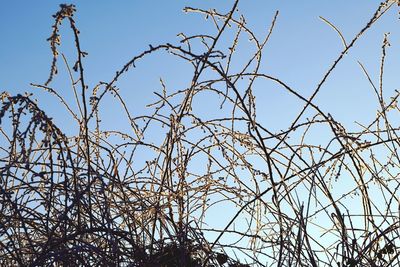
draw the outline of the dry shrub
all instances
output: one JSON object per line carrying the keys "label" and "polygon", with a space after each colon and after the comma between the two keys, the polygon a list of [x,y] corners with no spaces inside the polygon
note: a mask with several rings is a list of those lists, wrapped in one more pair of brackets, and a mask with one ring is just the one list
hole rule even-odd
{"label": "dry shrub", "polygon": [[[398,126],[391,119],[398,110],[398,92],[387,103],[382,92],[384,66],[388,41],[386,36],[383,43],[379,85],[375,86],[365,68],[361,66],[376,92],[380,108],[375,119],[358,131],[350,132],[330,115],[314,104],[314,99],[334,69],[362,36],[382,15],[395,6],[395,1],[386,1],[380,5],[364,28],[349,42],[322,78],[310,97],[306,97],[279,79],[260,71],[262,54],[274,29],[278,14],[272,19],[270,29],[263,38],[258,38],[246,25],[244,17],[237,15],[237,0],[228,14],[188,7],[184,11],[198,13],[212,21],[218,32],[214,35],[181,36],[181,43],[152,46],[125,64],[110,82],[101,82],[91,88],[86,84],[83,58],[88,54],[81,49],[78,29],[73,18],[75,6],[64,4],[54,16],[55,21],[49,41],[53,57],[49,79],[42,85],[34,85],[53,95],[73,118],[79,133],[68,137],[29,95],[11,96],[4,92],[2,96],[1,121],[0,210],[0,265],[39,266],[68,265],[97,266],[370,266],[398,266],[399,207],[398,192]],[[167,53],[186,62],[193,70],[190,84],[185,88],[171,92],[161,79],[162,91],[156,93],[158,100],[151,104],[152,114],[134,117],[116,86],[118,79],[136,66],[137,62],[158,51]],[[258,80],[273,81],[280,89],[302,102],[300,111],[289,128],[276,132],[258,122],[254,89]],[[74,37],[77,56],[73,66],[61,55],[70,75],[75,109],[51,84],[57,73],[61,36],[58,30],[62,22],[69,24]],[[101,128],[101,106],[106,95],[113,95],[128,118],[129,132]],[[254,52],[242,66],[235,65],[235,50],[244,37],[250,39]],[[200,101],[203,97],[216,99],[220,106],[217,113],[204,114]],[[309,136],[317,130],[331,139],[325,143],[313,142]],[[231,37],[231,42],[221,41],[224,34]],[[333,23],[326,22],[342,36]],[[222,211],[217,219],[214,212]]]}

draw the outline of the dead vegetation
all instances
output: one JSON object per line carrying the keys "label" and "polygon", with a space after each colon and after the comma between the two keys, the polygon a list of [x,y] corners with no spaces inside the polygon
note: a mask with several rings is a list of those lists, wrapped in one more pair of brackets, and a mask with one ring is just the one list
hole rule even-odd
{"label": "dead vegetation", "polygon": [[[230,12],[222,14],[217,11],[186,8],[186,12],[198,13],[212,21],[218,32],[214,35],[181,36],[181,43],[152,46],[126,63],[110,82],[101,82],[93,87],[87,86],[83,58],[88,54],[81,49],[79,31],[74,20],[75,6],[64,4],[54,16],[55,21],[49,41],[53,57],[49,78],[43,85],[34,85],[53,95],[70,114],[80,133],[71,137],[45,113],[30,95],[11,95],[2,92],[0,170],[0,265],[5,266],[240,266],[398,266],[399,208],[398,190],[399,148],[399,127],[394,115],[399,112],[397,91],[389,100],[383,96],[383,78],[388,38],[383,39],[379,82],[375,83],[364,66],[360,65],[375,92],[380,106],[375,119],[355,132],[349,132],[342,124],[313,102],[331,73],[362,36],[390,9],[398,5],[392,0],[379,5],[369,21],[352,40],[347,42],[333,24],[323,19],[338,32],[344,43],[344,49],[321,79],[311,95],[307,97],[277,78],[261,72],[260,67],[262,55],[273,32],[278,13],[271,20],[271,25],[263,38],[257,38],[238,13],[236,0]],[[150,105],[153,114],[137,116],[129,112],[129,103],[120,95],[116,84],[119,78],[136,67],[136,63],[156,52],[164,52],[187,62],[193,71],[190,84],[185,89],[171,90],[161,81],[162,90],[156,93],[158,100]],[[253,88],[257,80],[268,80],[303,103],[290,128],[275,132],[259,122],[256,110],[258,104]],[[101,126],[101,109],[104,97],[111,94],[121,104],[131,129],[127,132],[103,130]],[[69,103],[50,85],[57,74],[57,66],[64,63],[69,71],[75,104]],[[76,58],[72,67],[58,49],[62,38],[59,31],[61,23],[69,25],[75,40]],[[199,97],[205,93],[219,99],[219,117],[207,118],[196,113]],[[243,35],[251,41],[255,52],[237,72],[232,72],[236,49]],[[326,143],[313,142],[309,135],[317,129],[331,139]],[[219,45],[223,34],[233,37],[230,44]],[[220,210],[217,217],[210,210]]]}

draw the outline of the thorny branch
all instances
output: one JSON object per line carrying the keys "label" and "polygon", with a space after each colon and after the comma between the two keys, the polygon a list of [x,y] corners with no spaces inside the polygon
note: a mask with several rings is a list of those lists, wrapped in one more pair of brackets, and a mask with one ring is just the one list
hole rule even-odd
{"label": "thorny branch", "polygon": [[[68,137],[28,94],[12,96],[5,92],[1,96],[3,105],[0,111],[0,265],[39,266],[61,265],[110,266],[399,266],[399,214],[400,210],[398,172],[400,161],[398,153],[400,127],[392,119],[392,114],[400,111],[397,104],[398,92],[386,102],[383,87],[385,63],[389,53],[389,35],[384,35],[378,86],[363,64],[358,62],[376,95],[380,108],[375,119],[367,126],[359,125],[359,131],[350,131],[313,101],[337,66],[363,36],[396,2],[388,0],[380,4],[370,20],[350,42],[346,42],[341,32],[332,22],[320,17],[337,32],[345,47],[323,76],[311,95],[307,97],[281,79],[261,72],[262,56],[279,20],[276,12],[264,37],[260,38],[247,26],[245,17],[238,14],[238,0],[226,14],[214,10],[184,8],[185,12],[197,13],[212,21],[216,34],[179,35],[182,39],[180,43],[154,46],[134,57],[121,68],[110,82],[100,82],[90,90],[85,80],[84,57],[88,54],[82,51],[78,29],[74,20],[75,6],[63,4],[54,16],[55,21],[49,41],[53,57],[48,80],[43,85],[33,84],[54,96],[73,118],[79,132]],[[118,80],[141,60],[162,51],[188,63],[193,73],[187,88],[170,91],[164,80],[160,80],[162,91],[154,94],[159,98],[147,107],[153,109],[151,114],[136,116],[130,112],[129,105],[117,88]],[[289,128],[276,132],[265,126],[257,116],[256,81],[270,81],[303,104]],[[60,27],[63,21],[68,21],[74,37],[77,60],[71,69],[63,54],[78,110],[50,85],[56,79],[59,48],[61,42]],[[132,131],[105,130],[101,122],[104,100],[110,94],[121,106]],[[220,101],[216,107],[220,115],[210,118],[196,112],[202,95],[213,96]],[[243,66],[235,66],[239,43],[246,37],[254,44],[254,52]],[[312,132],[316,129],[331,137],[328,142],[311,141]],[[226,216],[214,218],[215,210],[222,210]]]}

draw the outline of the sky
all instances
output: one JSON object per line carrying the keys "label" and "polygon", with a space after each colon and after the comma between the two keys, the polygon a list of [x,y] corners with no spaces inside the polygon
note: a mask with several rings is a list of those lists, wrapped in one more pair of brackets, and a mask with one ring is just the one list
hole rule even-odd
{"label": "sky", "polygon": [[[342,33],[348,44],[370,19],[379,5],[379,1],[344,0],[332,1],[309,1],[241,0],[237,14],[243,14],[249,26],[261,40],[265,36],[276,11],[280,10],[274,31],[263,55],[261,71],[276,77],[290,85],[303,96],[309,97],[326,72],[340,54],[344,47],[337,33],[318,17],[321,16],[335,25]],[[180,44],[178,34],[182,32],[188,35],[204,33],[212,35],[216,33],[211,22],[199,14],[190,14],[182,11],[184,7],[189,6],[206,9],[214,8],[224,14],[229,11],[233,1],[198,0],[188,1],[122,1],[87,0],[68,2],[76,5],[75,19],[81,34],[81,47],[90,54],[84,59],[86,76],[90,89],[100,81],[110,81],[118,70],[133,57],[148,49],[149,43],[153,46],[165,43]],[[13,95],[26,92],[33,93],[39,104],[67,133],[69,121],[53,97],[38,89],[30,87],[30,83],[43,84],[48,78],[52,56],[47,39],[50,35],[53,22],[52,14],[56,12],[61,1],[48,0],[34,1],[3,1],[0,11],[0,91],[7,91]],[[396,5],[360,38],[334,71],[322,88],[314,103],[348,128],[357,129],[355,122],[366,124],[375,117],[378,103],[372,89],[357,62],[363,63],[374,81],[378,84],[383,35],[390,32],[384,83],[384,93],[387,101],[398,87],[399,52],[400,30],[399,10]],[[191,77],[191,69],[185,64],[162,54],[155,54],[139,62],[136,68],[128,72],[117,84],[121,94],[129,103],[128,107],[132,114],[139,115],[147,112],[145,105],[157,99],[152,92],[161,90],[159,79],[163,79],[171,91],[187,87]],[[274,131],[287,129],[302,107],[302,103],[271,83],[262,83],[255,88],[258,104],[258,119]],[[72,97],[69,83],[60,59],[60,73],[54,82],[58,92],[68,99]],[[60,50],[68,57],[74,58],[72,36],[65,22],[61,32],[62,44]],[[104,123],[114,127],[124,129],[125,125],[115,119],[119,113],[110,105],[111,112],[104,113]],[[249,45],[244,43],[236,58],[238,63],[245,62],[249,54]],[[198,111],[212,114],[219,112],[208,107],[210,99],[204,98],[204,108]],[[325,138],[315,133],[316,142]],[[230,45],[222,41],[221,47]]]}
{"label": "sky", "polygon": [[[342,42],[336,32],[320,19],[319,16],[326,18],[342,31],[344,37],[348,43],[370,18],[379,4],[379,1],[241,1],[239,5],[239,13],[245,16],[249,25],[260,38],[265,35],[276,9],[280,11],[272,38],[264,53],[262,70],[283,80],[303,95],[309,96],[324,74],[343,48]],[[178,33],[183,32],[189,34],[208,32],[215,33],[210,21],[206,21],[201,15],[184,13],[182,9],[187,6],[199,7],[204,9],[213,8],[227,13],[233,1],[113,1],[72,1],[77,7],[76,20],[81,33],[82,48],[90,54],[85,60],[87,79],[93,87],[99,80],[106,81],[110,80],[117,70],[132,57],[147,49],[149,44],[155,45],[169,42],[175,44],[179,42]],[[13,1],[4,2],[0,11],[0,34],[2,38],[0,45],[0,90],[6,90],[13,94],[24,92],[34,92],[39,98],[40,92],[30,87],[29,83],[42,83],[47,79],[50,67],[51,53],[46,40],[50,34],[53,21],[51,15],[58,11],[58,4],[64,2],[44,0],[39,2]],[[349,124],[374,115],[366,113],[362,108],[355,112],[352,108],[354,97],[365,103],[375,103],[368,98],[374,96],[356,61],[361,61],[377,80],[382,40],[384,32],[391,31],[390,41],[396,42],[399,38],[397,9],[393,9],[363,37],[340,65],[321,91],[316,100],[336,118]],[[121,82],[120,87],[131,87],[127,83],[134,81],[139,89],[126,88],[121,91],[129,97],[140,99],[139,106],[151,102],[153,96],[152,92],[158,88],[158,79],[179,80],[182,75],[178,75],[185,67],[166,68],[152,56],[135,72],[128,75],[131,80]],[[293,101],[291,97],[260,88],[260,94],[271,109],[279,110],[289,121],[299,110],[287,108],[283,103]],[[388,63],[386,83],[391,83],[395,77],[396,67],[395,56]],[[63,51],[67,56],[71,49],[72,45],[70,32],[65,27],[61,33],[67,35],[63,40]],[[265,115],[278,130],[289,125],[269,115]],[[40,105],[57,109],[48,98],[39,100]],[[398,48],[392,46],[388,52],[394,54]],[[349,109],[353,111],[354,118],[348,118]],[[267,107],[264,113],[271,113]],[[135,77],[145,77],[141,81]]]}

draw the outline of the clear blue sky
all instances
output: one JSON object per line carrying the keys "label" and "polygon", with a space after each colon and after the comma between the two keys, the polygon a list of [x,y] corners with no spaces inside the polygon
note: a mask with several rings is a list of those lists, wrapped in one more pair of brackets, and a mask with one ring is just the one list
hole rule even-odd
{"label": "clear blue sky", "polygon": [[[275,31],[268,46],[265,50],[262,70],[281,79],[306,96],[310,94],[322,76],[342,49],[341,41],[335,32],[317,17],[322,16],[334,23],[342,32],[348,42],[369,19],[378,5],[379,1],[260,1],[242,1],[239,6],[239,12],[244,14],[250,26],[261,38],[265,33],[275,11],[280,11]],[[85,61],[89,87],[101,80],[108,81],[121,66],[133,56],[146,49],[150,43],[154,45],[167,42],[178,43],[177,33],[216,33],[211,27],[211,22],[195,14],[186,14],[181,10],[186,6],[209,8],[216,8],[221,11],[229,11],[232,1],[72,1],[77,7],[76,20],[81,32],[82,48],[90,53]],[[46,39],[49,35],[53,21],[52,16],[58,9],[58,4],[65,1],[16,1],[4,1],[0,10],[0,74],[0,90],[6,90],[14,94],[31,90],[29,82],[42,83],[47,79],[51,55]],[[323,110],[336,114],[335,118],[352,121],[361,119],[365,114],[360,109],[360,114],[356,113],[354,118],[349,118],[348,113],[352,106],[354,97],[365,103],[372,102],[367,97],[373,97],[372,91],[357,64],[357,60],[361,60],[377,79],[380,48],[384,31],[391,31],[390,40],[394,43],[399,40],[399,23],[395,7],[381,21],[362,38],[335,72],[317,99],[319,103],[323,103]],[[135,97],[141,94],[139,105],[148,103],[152,99],[152,92],[158,89],[158,78],[162,77],[171,84],[180,78],[178,66],[173,69],[163,67],[164,62],[153,56],[134,72],[128,74],[138,87],[132,90],[123,80],[119,85],[125,95]],[[274,89],[260,89],[259,94],[275,109],[293,98],[269,90]],[[391,57],[387,71],[387,84],[396,76],[396,66],[395,57]],[[68,55],[72,42],[67,42],[69,31],[64,26],[64,45],[61,50]],[[291,111],[286,106],[281,111],[290,120],[298,110]],[[47,100],[38,98],[40,105],[52,106]],[[278,124],[277,129],[287,126],[272,118],[268,119]],[[396,55],[398,48],[393,45],[388,52]]]}
{"label": "clear blue sky", "polygon": [[[238,11],[245,16],[249,25],[261,39],[265,35],[276,10],[280,11],[272,37],[264,52],[261,71],[281,79],[305,97],[309,97],[324,74],[343,49],[342,43],[336,32],[318,17],[326,18],[341,30],[346,41],[350,42],[371,17],[381,1],[349,0],[332,1],[324,0],[301,1],[241,0]],[[178,44],[177,33],[196,34],[216,34],[211,22],[198,14],[187,14],[181,11],[186,6],[217,9],[223,13],[228,11],[234,1],[164,1],[104,1],[104,0],[71,1],[78,7],[75,19],[81,32],[81,47],[90,54],[84,60],[89,89],[100,81],[110,81],[117,71],[134,56],[147,49],[149,44],[155,45],[168,42]],[[51,35],[52,16],[58,9],[58,5],[63,2],[50,0],[32,1],[3,1],[0,11],[0,91],[8,91],[12,94],[33,92],[39,103],[63,130],[69,132],[64,115],[59,108],[59,103],[39,90],[30,87],[29,83],[43,83],[47,80],[51,61],[51,53],[46,39]],[[374,118],[378,105],[373,91],[357,63],[361,61],[369,71],[375,83],[378,83],[381,48],[384,34],[390,31],[387,63],[385,73],[384,94],[388,99],[398,87],[400,24],[397,5],[366,33],[338,66],[314,101],[323,111],[331,113],[336,120],[351,128],[355,127],[354,120],[366,124]],[[145,105],[156,99],[153,92],[160,91],[159,77],[164,79],[170,92],[189,86],[191,71],[187,66],[166,55],[156,54],[142,61],[116,84],[128,103],[130,111],[136,116],[146,112]],[[301,103],[272,83],[264,83],[255,88],[258,104],[258,120],[274,131],[287,129],[302,107]],[[58,91],[67,98],[71,98],[71,91],[61,60],[59,61],[61,75],[54,81]],[[66,23],[61,33],[63,37],[61,51],[74,58],[72,37]],[[125,129],[115,118],[119,113],[110,106],[112,111],[105,114],[105,121],[118,128]],[[245,60],[246,51],[239,51],[237,61]],[[219,112],[208,108],[207,112]]]}

